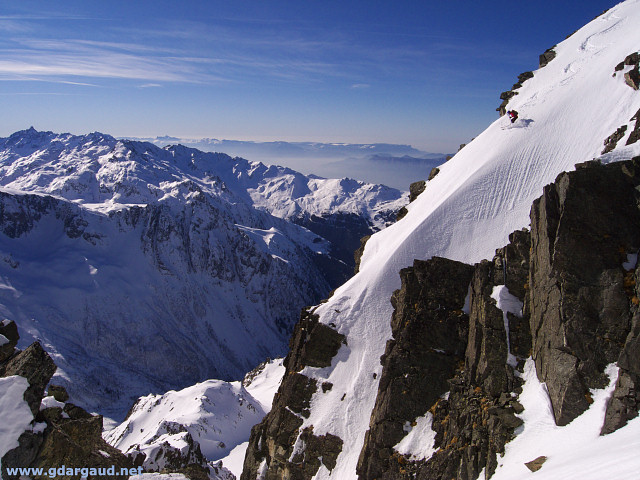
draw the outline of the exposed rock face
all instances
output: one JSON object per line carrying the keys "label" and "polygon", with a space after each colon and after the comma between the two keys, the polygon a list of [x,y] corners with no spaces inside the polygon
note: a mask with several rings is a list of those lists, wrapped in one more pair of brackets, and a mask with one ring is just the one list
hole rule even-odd
{"label": "exposed rock face", "polygon": [[[306,366],[323,367],[330,366],[332,359],[345,341],[345,337],[328,326],[319,323],[317,316],[304,309],[300,320],[296,326],[290,342],[290,352],[284,361],[286,372],[274,400],[271,412],[258,424],[252,430],[241,479],[246,480],[255,480],[261,471],[264,480],[274,480],[284,478],[292,480],[301,480],[310,478],[315,475],[322,464],[331,471],[335,466],[337,457],[342,449],[342,440],[338,437],[330,434],[315,436],[311,427],[301,429],[305,418],[309,417],[310,399],[318,389],[317,381],[297,372]],[[323,384],[323,391],[327,391],[332,387]]]}
{"label": "exposed rock face", "polygon": [[41,400],[44,395],[45,387],[55,372],[56,367],[53,361],[43,349],[39,342],[35,342],[25,350],[17,354],[7,361],[4,365],[0,366],[0,376],[5,376],[18,375],[27,378],[30,387],[25,392],[24,396],[34,416],[38,413]]}
{"label": "exposed rock face", "polygon": [[512,86],[511,90],[500,93],[500,97],[503,101],[501,105],[495,110],[499,112],[500,116],[506,115],[507,107],[508,103],[511,98],[518,94],[517,89],[521,88],[523,83],[534,76],[533,72],[529,71],[521,73],[518,77],[518,81]]}
{"label": "exposed rock face", "polygon": [[[413,202],[426,188],[426,181],[422,180],[413,183],[410,185],[410,189],[409,202]],[[430,176],[429,180],[434,177]],[[431,170],[432,174],[434,169]]]}
{"label": "exposed rock face", "polygon": [[635,270],[631,265],[624,265],[629,268],[625,273],[625,290],[631,300],[630,307],[632,314],[631,327],[623,348],[618,359],[619,375],[615,390],[607,406],[604,424],[601,431],[602,434],[610,433],[625,425],[627,421],[638,416],[640,409],[640,310],[639,306],[640,290],[640,285],[637,281],[640,275],[640,266],[636,264]]}
{"label": "exposed rock face", "polygon": [[[354,274],[357,274],[359,272],[360,262],[367,242],[371,236],[367,235],[360,239],[360,245],[354,252],[354,259],[355,263],[354,270]],[[402,216],[406,215],[406,209],[404,206],[397,215],[398,219],[402,218]],[[401,213],[404,209],[405,213],[401,215]]]}
{"label": "exposed rock face", "polygon": [[[519,389],[519,381],[507,363],[509,350],[503,312],[497,308],[493,295],[494,287],[505,283],[518,294],[525,295],[524,284],[528,276],[530,238],[528,231],[517,231],[510,236],[511,244],[496,251],[493,261],[484,261],[474,267],[439,258],[415,262],[413,267],[401,271],[402,287],[392,298],[395,310],[392,320],[393,339],[388,342],[386,351],[381,360],[383,368],[378,394],[358,466],[360,479],[475,479],[484,467],[490,475],[497,466],[497,457],[522,421],[514,415],[523,410],[511,393]],[[408,425],[415,425],[418,418],[426,415],[431,416],[433,429],[436,433],[432,457],[420,460],[398,452],[395,448],[407,433]],[[511,338],[512,351],[529,353],[531,336],[516,333]],[[513,330],[527,330],[528,321],[514,317],[521,325]],[[462,313],[466,296],[470,304],[470,315]]]}
{"label": "exposed rock face", "polygon": [[[411,203],[425,190],[426,186],[426,181],[422,180],[410,184],[409,204]],[[408,212],[406,206],[400,209],[396,215],[396,220],[399,220],[405,217]],[[439,171],[438,167],[434,167],[431,171],[428,180],[431,180]]]}
{"label": "exposed rock face", "polygon": [[[50,391],[58,397],[52,402],[55,406],[45,407],[43,402],[44,390],[56,369],[55,363],[36,341],[25,350],[17,353],[7,360],[0,364],[0,376],[20,375],[26,378],[29,386],[23,395],[34,416],[34,428],[23,433],[18,440],[19,445],[5,454],[1,460],[2,478],[6,479],[17,480],[18,476],[10,476],[6,468],[19,467],[29,467],[49,469],[64,466],[73,468],[82,467],[108,468],[113,465],[116,469],[115,475],[107,475],[102,478],[125,478],[129,475],[119,476],[120,468],[133,468],[133,464],[123,454],[106,443],[102,438],[102,417],[92,415],[80,408],[69,403],[61,404],[69,398],[62,387],[50,387]],[[15,333],[12,338],[18,336],[9,322],[4,322],[2,331]],[[55,478],[68,479],[79,477],[73,473],[69,475],[66,471]]]}
{"label": "exposed rock face", "polygon": [[640,86],[640,52],[634,52],[627,56],[624,61],[619,63],[615,68],[614,77],[616,74],[615,72],[621,71],[628,66],[633,67],[626,72],[624,74],[625,83],[635,90],[638,90]]}
{"label": "exposed rock face", "polygon": [[604,144],[606,148],[600,153],[605,154],[615,149],[619,140],[623,138],[627,129],[627,125],[625,125],[618,128],[615,132],[605,139]]}
{"label": "exposed rock face", "polygon": [[381,359],[383,370],[380,381],[377,399],[358,464],[357,472],[361,478],[380,478],[390,470],[398,470],[402,465],[393,460],[394,446],[406,435],[405,426],[427,413],[429,409],[448,388],[447,380],[453,376],[464,355],[468,317],[462,310],[473,270],[472,266],[441,258],[435,257],[428,261],[415,261],[413,267],[401,270],[402,287],[394,293],[391,300],[395,309],[391,322],[394,339],[388,341],[385,352]]}
{"label": "exposed rock face", "polygon": [[554,46],[548,49],[542,54],[539,57],[539,67],[542,68],[546,66],[549,62],[555,58],[557,54],[556,53],[554,49],[555,45]]}
{"label": "exposed rock face", "polygon": [[627,140],[626,145],[630,145],[636,143],[640,138],[640,110],[630,119],[632,120],[636,120],[635,125],[633,130],[630,134],[628,139]]}
{"label": "exposed rock face", "polygon": [[[615,431],[640,412],[640,285],[636,281],[640,272],[637,257],[640,247],[640,156],[628,161],[603,166],[595,160],[575,167],[577,171],[561,174],[531,206],[531,231],[513,231],[508,245],[497,250],[492,261],[485,260],[473,267],[441,258],[415,262],[413,267],[401,270],[402,288],[393,294],[392,337],[381,360],[383,368],[374,409],[356,470],[360,479],[475,480],[484,468],[487,479],[497,470],[498,457],[523,421],[517,416],[524,409],[517,399],[522,381],[516,373],[527,356],[533,355],[540,380],[546,382],[557,425],[566,425],[590,406],[589,388],[602,388],[609,382],[604,372],[606,365],[617,361],[620,376],[607,408],[602,434]],[[328,442],[301,440],[307,431],[299,432],[309,412],[311,395],[319,388],[315,381],[297,373],[306,364],[302,357],[316,358],[308,352],[327,351],[317,365],[330,365],[330,356],[338,350],[339,335],[325,332],[326,342],[311,338],[329,327],[318,327],[312,315],[306,315],[296,328],[289,360],[292,369],[281,388],[279,413],[253,430],[243,480],[253,480],[260,471],[268,479],[285,478],[308,479],[318,470],[291,464],[289,458],[303,459],[294,448],[314,443],[313,458],[336,458]],[[397,449],[409,431],[422,418],[430,419],[435,436],[430,454],[425,459]],[[522,303],[521,313],[501,302],[504,294]],[[533,472],[544,463],[542,456],[527,464]],[[468,318],[460,306],[468,292],[469,302]],[[322,385],[322,392],[333,386]]]}
{"label": "exposed rock face", "polygon": [[0,322],[0,362],[4,362],[12,356],[15,350],[19,337],[18,331],[15,322],[6,319],[1,321]]}
{"label": "exposed rock face", "polygon": [[[640,157],[629,161],[604,166],[592,161],[575,171],[559,175],[554,184],[545,187],[543,196],[534,202],[531,213],[532,239],[532,252],[530,276],[531,294],[531,329],[533,336],[533,353],[539,378],[547,384],[557,425],[566,425],[589,407],[588,388],[603,388],[607,382],[603,372],[606,365],[619,359],[631,327],[631,299],[625,291],[625,273],[622,265],[628,253],[636,253],[640,244],[640,214],[636,187],[640,184]],[[629,391],[629,383],[625,381],[620,390]]]}

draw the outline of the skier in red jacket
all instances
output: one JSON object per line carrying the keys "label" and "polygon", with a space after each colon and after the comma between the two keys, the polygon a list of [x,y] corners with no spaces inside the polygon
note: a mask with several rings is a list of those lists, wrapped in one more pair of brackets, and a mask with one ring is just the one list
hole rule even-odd
{"label": "skier in red jacket", "polygon": [[511,110],[507,112],[507,114],[509,117],[511,121],[511,123],[513,123],[517,120],[518,116],[518,112],[514,110]]}

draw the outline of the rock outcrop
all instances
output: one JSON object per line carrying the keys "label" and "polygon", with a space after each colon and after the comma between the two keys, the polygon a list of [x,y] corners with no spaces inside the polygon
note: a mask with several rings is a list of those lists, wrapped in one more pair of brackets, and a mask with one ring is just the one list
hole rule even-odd
{"label": "rock outcrop", "polygon": [[502,116],[506,114],[509,101],[512,98],[516,95],[518,95],[517,89],[521,88],[523,83],[534,76],[533,72],[527,71],[518,75],[518,81],[512,86],[511,90],[500,93],[500,99],[504,101],[501,104],[496,110]]}
{"label": "rock outcrop", "polygon": [[606,365],[618,361],[631,331],[632,311],[637,308],[625,287],[625,272],[623,266],[628,254],[636,254],[640,245],[640,213],[636,188],[640,183],[640,157],[629,161],[602,166],[596,161],[581,165],[576,171],[560,174],[554,183],[545,187],[543,196],[534,202],[531,213],[532,252],[529,284],[531,288],[531,330],[533,338],[533,353],[539,378],[547,384],[557,425],[566,425],[589,407],[589,388],[603,388],[607,382],[604,372]]}
{"label": "rock outcrop", "polygon": [[[410,184],[409,203],[412,203],[426,188],[427,182],[436,176],[439,171],[438,167],[434,167],[431,171],[429,177],[427,181],[422,180]],[[396,216],[396,220],[399,220],[405,217],[409,210],[404,206],[397,212]]]}
{"label": "rock outcrop", "polygon": [[554,49],[555,45],[554,46],[548,49],[539,56],[539,68],[543,68],[544,67],[551,61],[555,58],[557,54]]}
{"label": "rock outcrop", "polygon": [[619,140],[623,138],[627,129],[627,125],[622,125],[624,126],[619,127],[615,132],[605,139],[604,144],[605,147],[601,153],[601,154],[605,154],[615,149]]}
{"label": "rock outcrop", "polygon": [[17,326],[15,322],[5,319],[0,322],[0,362],[4,362],[12,356],[15,350],[19,337]]}
{"label": "rock outcrop", "polygon": [[631,145],[637,142],[640,138],[640,109],[630,120],[632,121],[635,120],[635,124],[633,129],[630,134],[627,140],[626,145]]}
{"label": "rock outcrop", "polygon": [[44,397],[45,388],[56,370],[54,362],[37,341],[23,351],[14,350],[18,335],[14,323],[4,320],[0,326],[3,335],[11,340],[12,348],[11,356],[0,361],[0,376],[7,377],[15,375],[25,377],[29,385],[23,396],[33,415],[32,427],[21,434],[18,440],[18,446],[8,451],[1,459],[1,477],[8,480],[18,479],[19,475],[9,475],[7,468],[17,467],[50,469],[64,466],[72,469],[71,474],[66,470],[55,478],[68,479],[79,477],[73,469],[87,467],[107,469],[114,465],[114,475],[107,475],[102,478],[127,478],[129,475],[121,476],[121,468],[134,469],[129,459],[102,439],[102,417],[98,415],[91,415],[81,408],[66,402],[69,398],[64,388],[51,386],[49,390],[50,396]]}
{"label": "rock outcrop", "polygon": [[394,293],[391,301],[395,309],[391,322],[393,339],[388,341],[385,352],[381,359],[383,367],[375,406],[358,465],[357,472],[361,478],[385,478],[389,471],[398,471],[403,466],[394,459],[394,447],[406,434],[407,425],[411,425],[417,418],[426,415],[429,409],[448,388],[447,380],[453,376],[464,356],[469,316],[463,312],[469,284],[473,271],[472,266],[441,258],[435,257],[427,261],[415,261],[413,267],[401,270],[402,287]]}
{"label": "rock outcrop", "polygon": [[[519,316],[512,316],[520,323],[508,343],[504,317],[508,314],[498,308],[494,297],[495,287],[507,283],[514,291],[524,295],[528,269],[529,232],[519,231],[510,236],[511,244],[497,251],[493,261],[484,261],[474,267],[439,258],[415,262],[413,268],[401,270],[402,288],[394,294],[392,301],[395,309],[392,321],[393,336],[381,361],[383,368],[378,395],[358,467],[359,479],[475,479],[483,468],[491,475],[497,466],[497,457],[522,421],[514,415],[523,411],[512,393],[518,391],[520,382],[509,362],[510,349],[527,354],[530,348],[530,337],[518,333],[526,322]],[[423,416],[429,417],[435,434],[432,456],[418,459],[410,453],[399,451],[402,440]],[[468,303],[468,314],[464,312],[465,299]]]}
{"label": "rock outcrop", "polygon": [[329,391],[332,386],[326,383],[319,386],[316,380],[299,373],[305,366],[322,367],[330,366],[333,358],[345,341],[344,337],[329,326],[319,323],[316,315],[305,308],[290,340],[290,351],[284,361],[286,372],[274,399],[271,412],[258,424],[252,430],[241,480],[253,480],[260,475],[265,480],[274,480],[284,478],[292,480],[301,480],[313,477],[322,464],[329,470],[333,470],[337,458],[342,449],[342,441],[339,437],[329,434],[318,436],[314,434],[311,426],[301,429],[305,418],[309,417],[310,401],[313,394],[321,387],[323,392]]}
{"label": "rock outcrop", "polygon": [[625,82],[629,86],[635,90],[638,90],[640,86],[640,52],[633,52],[615,67],[614,72],[614,77],[619,72],[625,70],[625,67],[630,67],[623,73]]}

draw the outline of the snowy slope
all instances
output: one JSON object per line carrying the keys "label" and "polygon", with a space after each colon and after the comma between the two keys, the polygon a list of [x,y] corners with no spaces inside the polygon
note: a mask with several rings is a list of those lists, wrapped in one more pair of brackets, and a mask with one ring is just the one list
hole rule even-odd
{"label": "snowy slope", "polygon": [[189,433],[195,442],[199,444],[202,454],[209,460],[217,460],[227,455],[233,447],[247,439],[252,426],[260,421],[265,414],[260,404],[244,388],[240,382],[226,382],[218,380],[208,380],[179,391],[170,391],[162,395],[150,395],[140,398],[133,408],[129,417],[116,428],[105,434],[105,440],[125,453],[137,451],[144,453],[148,459],[144,462],[145,471],[158,471],[163,469],[165,458],[161,456],[161,461],[157,461],[159,451],[166,448],[165,442],[178,450],[187,450],[189,446],[184,434]]}
{"label": "snowy slope", "polygon": [[19,376],[0,377],[0,418],[2,418],[2,423],[0,423],[0,469],[1,467],[1,460],[4,455],[11,450],[19,446],[18,440],[21,434],[30,428],[30,425],[34,418],[29,406],[23,396],[29,385],[26,378]]}
{"label": "snowy slope", "polygon": [[[328,369],[305,368],[301,373],[333,383],[333,389],[326,393],[316,393],[312,399],[311,414],[302,427],[313,425],[315,435],[330,433],[343,439],[344,447],[330,478],[356,479],[355,468],[369,422],[378,386],[371,373],[381,374],[380,357],[391,334],[390,323],[392,308],[389,299],[394,289],[400,287],[399,270],[412,264],[414,258],[426,259],[434,255],[470,262],[493,256],[494,250],[506,244],[509,232],[528,226],[531,203],[560,172],[573,169],[575,164],[600,156],[604,139],[622,125],[628,124],[640,106],[640,94],[624,84],[620,75],[613,77],[614,66],[640,46],[640,1],[630,0],[617,6],[584,27],[556,47],[557,57],[525,83],[508,106],[520,112],[520,120],[513,127],[505,117],[497,120],[445,165],[419,198],[409,206],[409,214],[398,223],[372,237],[366,245],[359,274],[336,291],[329,301],[315,310],[324,324],[336,324],[338,332],[346,335],[348,345],[341,348]],[[607,156],[607,160],[635,155],[640,152],[640,144],[621,148]],[[322,467],[315,478],[329,478],[329,471]]]}
{"label": "snowy slope", "polygon": [[[223,459],[222,466],[229,468],[238,476],[242,468],[242,462],[252,426],[261,421],[265,414],[270,411],[272,401],[285,370],[281,358],[263,363],[242,382],[226,382],[218,380],[208,380],[178,391],[170,391],[162,395],[149,395],[138,399],[125,421],[103,435],[107,442],[127,454],[143,453],[146,457],[143,464],[145,471],[161,471],[165,466],[169,451],[180,452],[181,457],[189,457],[198,448],[207,461],[214,462]],[[191,437],[191,443],[185,439],[188,433]]]}
{"label": "snowy slope", "polygon": [[[523,392],[518,397],[525,410],[520,416],[524,421],[523,430],[514,440],[506,445],[505,455],[499,458],[499,466],[491,480],[529,479],[553,480],[563,478],[578,478],[582,480],[599,480],[605,478],[627,479],[630,472],[640,472],[640,418],[633,419],[624,428],[600,437],[600,429],[605,417],[606,402],[613,391],[617,377],[617,368],[612,365],[605,372],[610,378],[610,385],[604,389],[591,391],[594,401],[588,411],[565,427],[556,426],[552,408],[549,402],[545,385],[540,383],[537,377],[533,360],[529,358],[525,366]],[[531,472],[524,464],[540,456],[548,457],[543,468],[537,472]]]}
{"label": "snowy slope", "polygon": [[139,395],[187,386],[207,378],[236,379],[267,357],[284,353],[290,328],[298,318],[300,307],[320,300],[331,289],[320,262],[343,265],[328,255],[331,245],[323,238],[268,211],[286,203],[287,196],[302,188],[295,198],[304,205],[289,209],[319,215],[340,211],[365,215],[368,225],[387,202],[403,203],[399,191],[347,181],[343,189],[333,181],[308,178],[290,170],[176,146],[163,149],[140,142],[120,141],[97,132],[83,137],[29,129],[0,140],[0,313],[20,324],[23,346],[38,338],[59,365],[57,381],[65,384],[80,404],[110,416],[122,416]]}

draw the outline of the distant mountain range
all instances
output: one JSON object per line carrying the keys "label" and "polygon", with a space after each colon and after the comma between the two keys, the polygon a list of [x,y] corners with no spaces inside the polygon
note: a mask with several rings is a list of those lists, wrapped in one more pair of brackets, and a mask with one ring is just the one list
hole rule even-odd
{"label": "distant mountain range", "polygon": [[[306,142],[287,142],[283,141],[263,142],[232,140],[222,140],[211,138],[185,138],[169,136],[161,136],[153,138],[130,138],[152,143],[161,147],[178,144],[211,152],[222,152],[232,156],[238,156],[270,164],[285,165],[305,173],[318,175],[331,178],[351,177],[369,182],[385,184],[406,191],[410,183],[426,179],[431,169],[445,162],[449,154],[424,152],[409,145],[380,143],[364,144]],[[407,168],[401,168],[404,163]]]}
{"label": "distant mountain range", "polygon": [[58,363],[60,379],[83,405],[117,417],[123,415],[134,397],[192,384],[208,378],[238,379],[267,357],[284,353],[290,332],[303,306],[317,302],[353,273],[353,251],[359,244],[359,237],[384,227],[407,200],[399,190],[352,180],[311,178],[289,169],[179,146],[161,148],[149,143],[116,139],[100,133],[78,136],[28,129],[0,141],[0,313],[19,324],[24,345],[39,339]]}

